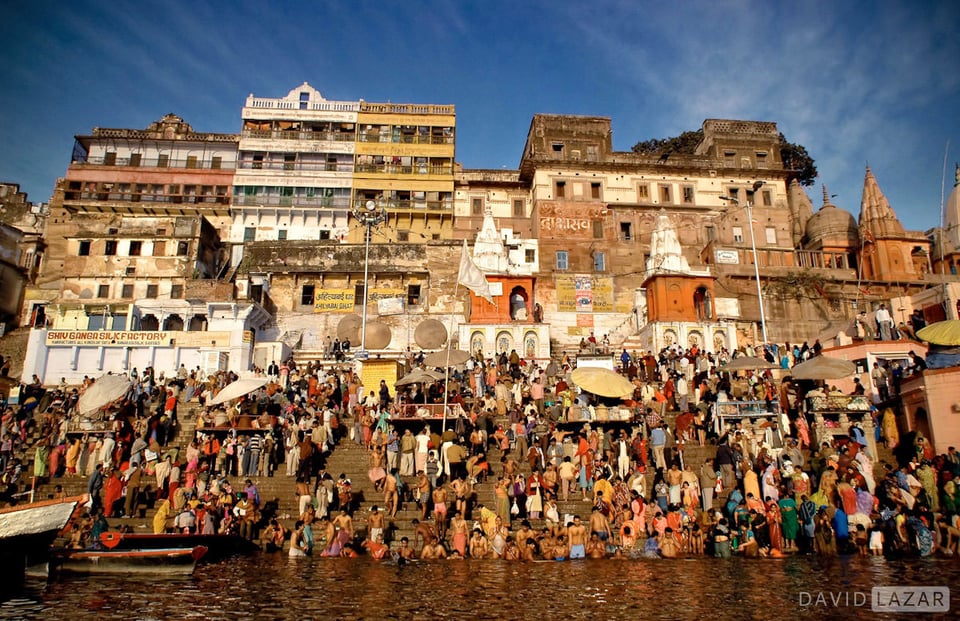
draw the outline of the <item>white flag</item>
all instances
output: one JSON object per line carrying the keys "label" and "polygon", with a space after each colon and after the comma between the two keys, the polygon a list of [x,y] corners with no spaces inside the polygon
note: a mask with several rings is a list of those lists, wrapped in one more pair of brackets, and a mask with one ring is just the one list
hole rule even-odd
{"label": "white flag", "polygon": [[474,294],[487,300],[492,304],[494,303],[493,297],[490,290],[489,284],[483,274],[473,261],[469,254],[466,240],[464,240],[462,254],[459,269],[458,280],[458,284],[462,285],[471,290]]}

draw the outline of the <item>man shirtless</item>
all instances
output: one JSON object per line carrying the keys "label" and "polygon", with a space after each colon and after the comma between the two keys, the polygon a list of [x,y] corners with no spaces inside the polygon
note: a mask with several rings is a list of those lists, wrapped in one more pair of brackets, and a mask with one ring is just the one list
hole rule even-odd
{"label": "man shirtless", "polygon": [[570,490],[573,486],[578,473],[578,467],[572,463],[570,457],[565,457],[558,470],[560,478],[560,499],[565,502],[568,500]]}
{"label": "man shirtless", "polygon": [[447,489],[441,485],[434,490],[432,495],[433,499],[434,520],[438,536],[441,539],[445,538],[447,523],[447,506],[446,502],[447,496]]}
{"label": "man shirtless", "polygon": [[455,511],[460,511],[463,515],[467,515],[467,501],[472,491],[472,486],[463,479],[457,478],[451,482],[450,486],[455,498]]}
{"label": "man shirtless", "polygon": [[586,528],[581,522],[580,516],[574,516],[574,521],[568,524],[568,533],[570,549],[569,559],[580,559],[585,558],[585,546],[587,539],[587,533]]}
{"label": "man shirtless", "polygon": [[373,542],[378,541],[378,536],[382,538],[384,530],[385,521],[384,514],[380,513],[378,508],[375,504],[371,509],[371,512],[367,520],[368,534],[368,539]]}
{"label": "man shirtless", "polygon": [[422,523],[417,519],[413,519],[412,524],[414,527],[414,547],[415,551],[419,546],[426,546],[429,541],[436,538],[436,533],[433,525],[426,523]]}
{"label": "man shirtless", "polygon": [[415,559],[416,555],[414,549],[409,544],[409,538],[405,536],[400,539],[400,546],[397,550],[398,557],[406,560],[410,560]]}
{"label": "man shirtless", "polygon": [[442,545],[434,535],[423,547],[420,557],[423,560],[436,560],[446,558],[447,554],[443,545]]}
{"label": "man shirtless", "polygon": [[595,508],[591,514],[590,523],[590,531],[592,535],[597,535],[599,540],[604,543],[612,538],[612,533],[609,520],[598,508]]}
{"label": "man shirtless", "polygon": [[391,518],[395,517],[398,509],[399,500],[398,495],[398,487],[396,469],[392,469],[387,475],[384,481],[384,499],[385,511]]}
{"label": "man shirtless", "polygon": [[679,552],[679,544],[671,527],[667,527],[664,532],[663,536],[660,537],[658,541],[660,548],[661,555],[665,558],[675,558]]}
{"label": "man shirtless", "polygon": [[418,472],[416,482],[414,486],[414,493],[416,501],[421,510],[421,520],[426,520],[431,499],[431,486],[429,477],[422,470]]}
{"label": "man shirtless", "polygon": [[523,520],[520,527],[515,534],[515,540],[518,548],[519,548],[522,556],[526,552],[527,542],[532,540],[535,534],[527,520]]}
{"label": "man shirtless", "polygon": [[470,539],[469,548],[470,557],[478,559],[483,558],[488,558],[492,552],[489,547],[489,543],[480,529],[475,529]]}
{"label": "man shirtless", "polygon": [[452,546],[462,557],[466,556],[470,527],[463,515],[460,511],[457,510],[451,523]]}
{"label": "man shirtless", "polygon": [[592,559],[599,559],[606,558],[606,548],[604,543],[599,537],[597,532],[593,532],[590,536],[590,538],[585,547],[586,555]]}
{"label": "man shirtless", "polygon": [[505,546],[503,553],[503,559],[510,561],[516,561],[520,560],[521,556],[521,550],[513,540],[508,540]]}

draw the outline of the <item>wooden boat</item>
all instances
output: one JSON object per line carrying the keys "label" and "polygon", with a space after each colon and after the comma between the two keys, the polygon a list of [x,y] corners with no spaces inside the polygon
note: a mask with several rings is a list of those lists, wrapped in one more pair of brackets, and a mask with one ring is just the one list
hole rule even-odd
{"label": "wooden boat", "polygon": [[83,495],[60,500],[51,500],[18,505],[0,510],[0,548],[3,560],[0,564],[0,590],[4,587],[17,585],[23,582],[27,567],[44,561],[48,550],[58,534],[82,509],[89,496]]}
{"label": "wooden boat", "polygon": [[207,551],[203,545],[194,547],[140,550],[60,550],[52,554],[52,564],[63,573],[82,574],[139,574],[156,577],[163,576],[184,576],[192,574],[198,561]]}
{"label": "wooden boat", "polygon": [[234,555],[250,553],[258,549],[257,545],[250,541],[236,535],[214,535],[171,533],[160,534],[106,532],[101,534],[101,541],[106,548],[114,550],[148,550],[159,549],[205,547],[208,551],[203,557],[203,562],[215,562]]}

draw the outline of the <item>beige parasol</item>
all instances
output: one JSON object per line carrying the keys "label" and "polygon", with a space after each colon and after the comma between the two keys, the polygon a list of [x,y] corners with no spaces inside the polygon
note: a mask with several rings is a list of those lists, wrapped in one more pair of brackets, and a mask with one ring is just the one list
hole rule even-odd
{"label": "beige parasol", "polygon": [[581,367],[574,370],[571,375],[571,381],[584,390],[601,396],[622,398],[632,395],[635,387],[626,377],[608,369],[596,367]]}
{"label": "beige parasol", "polygon": [[438,373],[420,368],[416,368],[408,374],[396,381],[395,386],[402,386],[412,384],[420,384],[431,383],[443,379],[443,375]]}
{"label": "beige parasol", "polygon": [[456,349],[450,349],[448,354],[448,350],[441,350],[433,353],[425,357],[423,364],[428,367],[436,367],[443,368],[447,366],[456,366],[464,363],[472,356],[467,352]]}
{"label": "beige parasol", "polygon": [[790,373],[792,377],[799,380],[824,380],[846,378],[856,374],[856,365],[850,361],[819,355],[793,367]]}
{"label": "beige parasol", "polygon": [[80,416],[86,416],[112,403],[125,396],[129,390],[131,385],[130,379],[121,375],[104,375],[98,379],[90,386],[86,390],[79,400],[77,406]]}
{"label": "beige parasol", "polygon": [[266,385],[270,381],[265,377],[256,377],[254,378],[240,379],[231,383],[225,387],[207,403],[214,405],[242,397]]}
{"label": "beige parasol", "polygon": [[774,369],[779,368],[778,364],[772,363],[757,357],[740,356],[733,359],[718,369],[721,371],[749,370]]}

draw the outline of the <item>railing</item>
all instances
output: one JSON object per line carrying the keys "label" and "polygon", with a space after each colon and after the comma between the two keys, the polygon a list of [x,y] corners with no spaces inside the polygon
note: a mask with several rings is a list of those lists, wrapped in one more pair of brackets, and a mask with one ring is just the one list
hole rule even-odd
{"label": "railing", "polygon": [[355,141],[355,133],[351,132],[334,132],[312,131],[290,130],[256,130],[246,129],[241,132],[242,138],[255,139],[270,139],[293,140],[318,141],[345,142],[351,142]]}
{"label": "railing", "polygon": [[751,434],[751,425],[755,426],[758,431],[766,428],[758,426],[767,422],[771,423],[771,432],[777,447],[782,446],[783,432],[780,426],[781,420],[781,411],[778,399],[773,399],[769,404],[765,401],[717,401],[714,406],[714,429],[717,434],[722,435],[725,425],[729,422],[743,422],[743,430]]}
{"label": "railing", "polygon": [[331,163],[327,162],[298,162],[268,161],[240,161],[237,167],[238,170],[264,170],[311,171],[316,172],[320,171],[333,172],[351,172],[355,169],[352,161],[346,162]]}
{"label": "railing", "polygon": [[355,172],[362,173],[377,173],[394,174],[417,175],[452,175],[452,166],[420,165],[404,166],[393,164],[357,164],[355,168]]}
{"label": "railing", "polygon": [[380,132],[360,132],[357,136],[357,141],[367,143],[389,143],[412,144],[454,144],[455,140],[452,135],[444,135],[442,136],[413,134],[415,135],[393,134],[387,130]]}
{"label": "railing", "polygon": [[234,204],[238,206],[268,206],[328,208],[346,209],[350,208],[351,200],[349,196],[335,197],[307,197],[267,196],[260,195],[256,196],[235,197]]}
{"label": "railing", "polygon": [[80,200],[102,202],[130,202],[184,204],[215,204],[228,205],[230,201],[230,195],[209,195],[181,194],[177,195],[127,192],[110,192],[106,193],[100,192],[86,192],[66,191],[64,197],[64,201],[75,201]]}
{"label": "railing", "polygon": [[[448,211],[453,209],[453,199],[436,201],[420,200],[384,200],[382,204],[389,210],[417,210],[440,211]],[[359,198],[355,203],[358,208],[363,207],[367,201]]]}
{"label": "railing", "polygon": [[108,158],[102,157],[87,157],[74,160],[72,164],[101,165],[105,166],[126,167],[151,168],[192,169],[219,170],[233,170],[236,162],[223,160],[216,164],[212,161],[189,160],[185,158],[170,159],[150,158],[143,158],[139,159],[127,157]]}
{"label": "railing", "polygon": [[246,107],[264,109],[300,110],[323,111],[346,112],[358,112],[361,106],[361,102],[328,101],[309,102],[302,108],[302,102],[283,99],[260,98],[248,97],[246,103]]}

